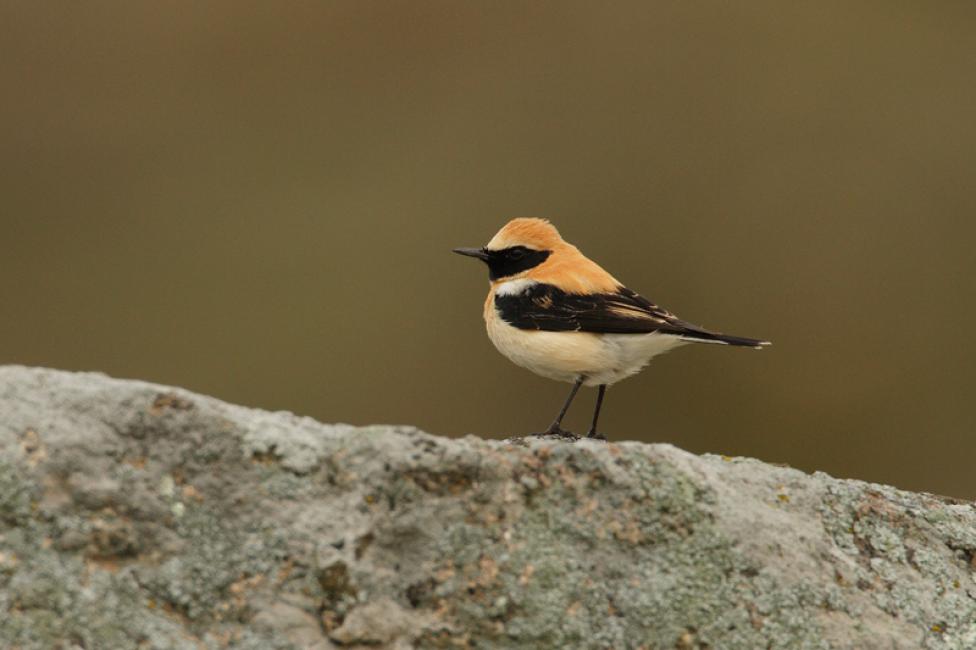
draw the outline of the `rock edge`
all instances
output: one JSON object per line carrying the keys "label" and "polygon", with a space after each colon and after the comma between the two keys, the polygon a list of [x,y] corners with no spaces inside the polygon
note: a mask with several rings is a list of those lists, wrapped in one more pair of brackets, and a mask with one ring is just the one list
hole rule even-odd
{"label": "rock edge", "polygon": [[668,445],[527,439],[514,444],[471,437],[444,440],[409,427],[329,425],[293,415],[243,408],[174,388],[89,374],[3,365],[0,369],[0,646],[7,648],[569,648],[976,648],[976,511],[973,504],[765,464],[751,459],[693,455]]}

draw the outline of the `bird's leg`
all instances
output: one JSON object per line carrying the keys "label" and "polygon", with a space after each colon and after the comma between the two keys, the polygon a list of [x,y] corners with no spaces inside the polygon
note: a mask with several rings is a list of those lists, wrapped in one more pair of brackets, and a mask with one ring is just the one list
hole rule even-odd
{"label": "bird's leg", "polygon": [[597,433],[596,428],[598,419],[604,396],[607,387],[605,384],[599,386],[595,409],[591,426],[586,436],[590,438],[606,440],[604,435]]}
{"label": "bird's leg", "polygon": [[583,382],[585,378],[581,375],[574,384],[567,399],[556,418],[545,433],[546,434],[565,436],[573,436],[570,432],[562,430],[560,425],[570,406],[576,394]]}

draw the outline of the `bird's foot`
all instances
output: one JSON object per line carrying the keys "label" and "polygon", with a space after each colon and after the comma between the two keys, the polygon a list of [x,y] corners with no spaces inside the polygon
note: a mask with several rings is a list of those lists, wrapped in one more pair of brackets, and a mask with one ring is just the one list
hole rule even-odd
{"label": "bird's foot", "polygon": [[587,439],[592,439],[604,441],[607,441],[607,436],[592,429],[586,435]]}
{"label": "bird's foot", "polygon": [[557,425],[553,424],[546,431],[538,433],[530,434],[537,437],[556,437],[576,441],[581,438],[574,433],[563,429]]}

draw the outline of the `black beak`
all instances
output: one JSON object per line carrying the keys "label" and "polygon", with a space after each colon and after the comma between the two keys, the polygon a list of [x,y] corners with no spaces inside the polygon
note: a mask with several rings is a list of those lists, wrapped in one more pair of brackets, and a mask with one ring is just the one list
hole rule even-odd
{"label": "black beak", "polygon": [[490,255],[484,248],[456,248],[452,251],[461,255],[473,257],[486,261],[489,259]]}

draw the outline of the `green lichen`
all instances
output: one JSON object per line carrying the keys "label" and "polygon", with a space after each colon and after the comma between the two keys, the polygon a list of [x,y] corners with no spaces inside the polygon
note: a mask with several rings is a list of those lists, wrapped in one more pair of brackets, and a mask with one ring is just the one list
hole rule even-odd
{"label": "green lichen", "polygon": [[0,528],[24,526],[30,519],[32,510],[31,504],[35,496],[36,487],[20,466],[0,456]]}

